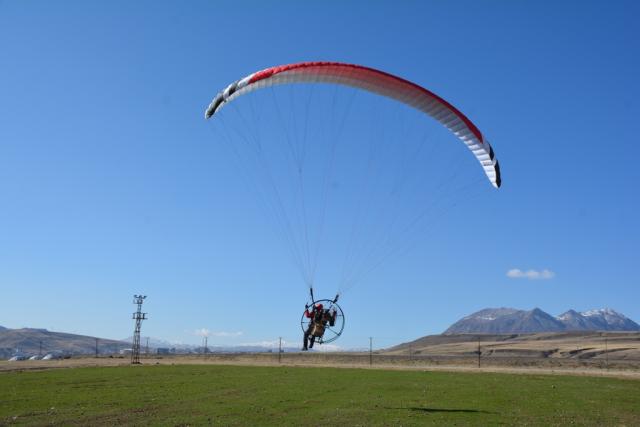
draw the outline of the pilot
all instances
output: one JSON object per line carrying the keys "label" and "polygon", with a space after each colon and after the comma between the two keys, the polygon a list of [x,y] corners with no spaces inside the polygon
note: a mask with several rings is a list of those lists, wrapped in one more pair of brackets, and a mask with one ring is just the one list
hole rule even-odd
{"label": "pilot", "polygon": [[307,329],[304,333],[302,350],[306,352],[309,348],[313,348],[316,338],[321,338],[324,334],[325,328],[328,323],[330,326],[334,326],[338,312],[334,309],[330,310],[325,308],[321,303],[317,303],[312,308],[310,312],[309,306],[305,304],[305,309],[304,316],[311,319]]}

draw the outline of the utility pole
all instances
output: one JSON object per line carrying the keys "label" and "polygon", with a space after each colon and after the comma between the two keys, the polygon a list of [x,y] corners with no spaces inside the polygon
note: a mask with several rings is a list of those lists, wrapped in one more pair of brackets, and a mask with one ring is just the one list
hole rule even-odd
{"label": "utility pole", "polygon": [[42,342],[40,339],[39,344],[39,357],[43,356],[42,355]]}
{"label": "utility pole", "polygon": [[369,353],[369,361],[370,367],[372,364],[373,355],[372,350],[372,341],[373,337],[369,337],[370,344]]}
{"label": "utility pole", "polygon": [[279,337],[279,343],[278,358],[278,362],[281,363],[282,351],[282,337]]}
{"label": "utility pole", "polygon": [[608,369],[608,347],[607,338],[605,334],[605,361],[606,369]]}
{"label": "utility pole", "polygon": [[208,352],[208,338],[206,335],[204,338],[204,352],[205,358]]}
{"label": "utility pole", "polygon": [[477,349],[477,360],[478,368],[482,367],[481,366],[481,351],[480,342],[480,338],[478,338]]}
{"label": "utility pole", "polygon": [[134,295],[133,303],[137,305],[137,311],[133,313],[133,317],[132,317],[135,321],[135,328],[134,330],[133,341],[131,363],[134,364],[140,364],[140,333],[142,321],[147,319],[146,314],[148,313],[143,313],[141,310],[142,305],[147,296],[139,295]]}
{"label": "utility pole", "polygon": [[95,338],[95,358],[98,358],[98,346],[99,338]]}

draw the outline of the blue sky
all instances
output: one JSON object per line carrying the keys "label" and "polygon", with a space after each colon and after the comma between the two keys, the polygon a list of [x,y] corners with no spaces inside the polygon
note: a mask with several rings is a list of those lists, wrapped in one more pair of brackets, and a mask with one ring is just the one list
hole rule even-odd
{"label": "blue sky", "polygon": [[[204,327],[212,332],[211,343],[245,343],[298,338],[298,316],[306,297],[299,275],[223,149],[201,116],[212,97],[228,83],[264,67],[307,60],[334,60],[368,65],[410,79],[441,95],[470,116],[496,148],[504,176],[503,189],[484,192],[431,238],[417,243],[403,256],[390,259],[365,281],[344,294],[343,305],[349,319],[341,346],[366,346],[372,334],[381,347],[440,331],[462,316],[487,306],[537,307],[556,315],[567,309],[611,307],[639,322],[637,263],[640,228],[637,221],[640,148],[637,143],[640,84],[638,2],[427,2],[326,2],[304,5],[284,1],[272,7],[262,2],[63,2],[1,1],[0,14],[0,326],[26,326],[118,338],[131,335],[132,293],[148,294],[145,308],[150,314],[142,334],[183,342],[201,342],[193,332]],[[507,270],[553,270],[554,278],[533,280],[506,277]],[[384,311],[384,320],[372,326],[372,312]]]}

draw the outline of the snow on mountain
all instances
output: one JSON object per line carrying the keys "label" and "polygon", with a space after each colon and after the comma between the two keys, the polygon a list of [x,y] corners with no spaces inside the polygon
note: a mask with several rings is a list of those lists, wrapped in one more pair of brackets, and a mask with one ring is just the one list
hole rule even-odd
{"label": "snow on mountain", "polygon": [[615,310],[608,308],[604,308],[602,309],[595,309],[582,312],[580,315],[592,325],[591,329],[613,331],[635,331],[640,330],[640,325],[630,319],[624,315],[615,311]]}
{"label": "snow on mountain", "polygon": [[640,331],[640,325],[621,314],[610,308],[591,310],[580,313],[574,310],[570,310],[556,317],[552,316],[538,308],[528,311],[509,308],[489,308],[481,310],[463,318],[449,327],[443,334],[485,333],[496,334],[546,332],[575,331]]}
{"label": "snow on mountain", "polygon": [[563,324],[553,317],[538,308],[528,311],[520,310],[509,308],[488,308],[469,315],[450,326],[444,333],[446,334],[479,333],[499,334],[508,333],[523,333],[549,331],[559,331],[564,329]]}

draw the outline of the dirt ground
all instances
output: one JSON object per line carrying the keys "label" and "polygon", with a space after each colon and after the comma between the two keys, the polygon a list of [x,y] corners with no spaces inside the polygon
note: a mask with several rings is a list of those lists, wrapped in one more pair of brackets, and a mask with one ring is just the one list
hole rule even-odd
{"label": "dirt ground", "polygon": [[[481,367],[477,367],[477,359],[439,360],[387,356],[374,353],[370,361],[368,353],[283,353],[279,361],[277,353],[263,353],[259,354],[216,354],[193,356],[195,355],[157,356],[142,357],[141,362],[145,365],[180,364],[203,364],[253,366],[285,366],[375,369],[468,372],[484,372],[518,374],[569,375],[611,377],[640,380],[640,366],[621,366],[606,368],[596,365],[577,364],[572,361],[549,366],[544,359],[537,361],[530,359],[526,365],[519,365],[512,360],[481,360]],[[41,361],[0,361],[0,372],[32,370],[61,369],[65,368],[125,366],[130,364],[130,358],[106,357],[75,357],[70,359]]]}

